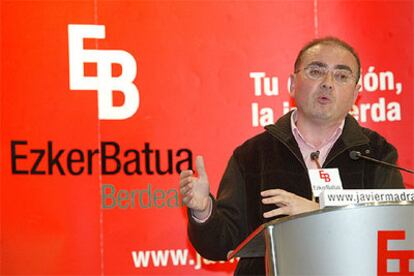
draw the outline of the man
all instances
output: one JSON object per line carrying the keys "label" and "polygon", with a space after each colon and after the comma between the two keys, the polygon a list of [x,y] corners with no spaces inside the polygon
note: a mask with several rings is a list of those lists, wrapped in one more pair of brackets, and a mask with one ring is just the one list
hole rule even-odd
{"label": "man", "polygon": [[[352,161],[349,157],[349,152],[355,150],[384,161],[395,163],[397,159],[396,149],[377,133],[358,125],[357,121],[348,114],[357,97],[359,88],[360,61],[352,47],[337,38],[329,37],[311,41],[300,52],[295,63],[294,73],[290,77],[291,83],[290,92],[296,103],[297,109],[283,116],[273,125],[267,126],[265,132],[250,139],[234,151],[220,184],[217,200],[210,195],[209,184],[202,157],[196,157],[197,178],[192,171],[183,171],[180,175],[180,191],[183,201],[189,207],[189,237],[196,250],[206,258],[215,260],[226,259],[226,254],[232,250],[260,225],[282,215],[293,215],[319,209],[318,203],[312,201],[312,192],[307,169],[317,168],[317,160],[323,167],[339,169],[344,189],[399,188],[403,188],[401,174],[396,170],[383,167],[365,160]],[[265,274],[264,258],[247,258],[240,260],[235,274]],[[311,158],[311,153],[319,153],[318,160]]]}

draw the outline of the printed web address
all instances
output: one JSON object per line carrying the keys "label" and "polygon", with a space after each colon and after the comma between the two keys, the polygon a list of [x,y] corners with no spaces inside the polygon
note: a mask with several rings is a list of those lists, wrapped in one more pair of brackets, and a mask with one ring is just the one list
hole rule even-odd
{"label": "printed web address", "polygon": [[238,260],[238,258],[227,261],[212,261],[201,257],[197,252],[195,260],[189,257],[189,249],[167,249],[165,250],[150,250],[132,251],[132,257],[134,264],[135,268],[146,268],[150,266],[157,267],[165,267],[170,265],[175,266],[193,266],[195,270],[201,269],[203,265],[210,265],[214,264],[219,263],[223,264],[227,262],[232,263]]}
{"label": "printed web address", "polygon": [[358,189],[348,189],[344,190],[326,190],[321,193],[320,198],[320,207],[322,208],[330,206],[343,206],[353,204],[376,202],[403,201],[414,201],[414,189],[368,189],[364,190]]}

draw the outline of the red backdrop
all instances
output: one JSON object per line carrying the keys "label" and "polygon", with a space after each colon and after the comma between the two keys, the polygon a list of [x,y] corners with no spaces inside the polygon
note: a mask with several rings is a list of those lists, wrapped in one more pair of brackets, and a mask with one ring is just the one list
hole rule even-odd
{"label": "red backdrop", "polygon": [[[413,1],[179,1],[1,1],[1,274],[211,274],[224,275],[232,273],[235,263],[213,263],[199,258],[189,243],[186,234],[186,214],[178,196],[178,169],[188,168],[197,154],[204,155],[213,191],[217,191],[217,186],[232,150],[247,138],[262,131],[261,125],[276,120],[288,109],[287,79],[292,70],[295,57],[302,45],[313,38],[328,35],[339,36],[356,47],[362,60],[362,90],[356,107],[358,120],[364,125],[380,132],[399,149],[399,165],[414,168],[413,129]],[[94,89],[70,88],[68,28],[70,24],[105,25],[105,38],[84,40],[83,49],[96,50],[102,60],[111,61],[111,50],[128,52],[136,63],[137,74],[133,82],[140,104],[129,118],[118,120],[99,120],[98,95],[113,84],[109,81],[128,73],[131,68],[115,64],[111,66],[113,76],[102,77],[97,61],[89,61],[83,67],[86,75],[98,81],[91,84]],[[121,88],[113,92],[114,106],[123,107],[127,98]],[[406,187],[414,187],[413,178],[403,172]]]}

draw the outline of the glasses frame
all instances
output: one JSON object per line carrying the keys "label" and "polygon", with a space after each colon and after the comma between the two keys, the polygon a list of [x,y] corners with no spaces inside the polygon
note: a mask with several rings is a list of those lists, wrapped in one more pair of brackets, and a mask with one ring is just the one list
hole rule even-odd
{"label": "glasses frame", "polygon": [[[341,85],[347,85],[353,82],[351,81],[352,79],[355,84],[356,78],[353,72],[346,69],[334,68],[336,69],[329,69],[325,67],[312,64],[296,71],[295,70],[295,74],[301,72],[303,72],[305,76],[309,79],[314,80],[321,80],[325,78],[329,74],[327,73],[331,73],[333,78],[335,82]],[[344,82],[338,81],[335,77],[335,72],[339,72],[337,71],[345,72],[349,72],[350,76],[349,81]],[[312,77],[307,71],[312,68],[317,68],[324,72],[323,76],[316,78]]]}

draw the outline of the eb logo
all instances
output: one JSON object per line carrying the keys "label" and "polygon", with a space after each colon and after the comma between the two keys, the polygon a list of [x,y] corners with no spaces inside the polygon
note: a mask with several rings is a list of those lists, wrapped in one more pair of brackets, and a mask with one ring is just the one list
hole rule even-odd
{"label": "eb logo", "polygon": [[414,250],[390,250],[388,247],[388,240],[405,240],[406,236],[404,230],[391,231],[387,231],[378,231],[378,241],[377,264],[377,276],[386,276],[399,275],[403,276],[414,275],[414,267],[411,267],[410,263],[414,263]]}
{"label": "eb logo", "polygon": [[[139,91],[133,82],[136,76],[137,70],[136,62],[133,56],[127,52],[122,50],[100,50],[84,49],[83,38],[92,38],[101,39],[105,38],[105,26],[101,25],[78,25],[68,24],[68,31],[69,57],[69,77],[71,90],[97,90],[98,96],[98,118],[102,120],[119,120],[126,119],[134,115],[138,109],[139,105]],[[84,63],[96,63],[97,71],[97,76],[84,76]],[[119,91],[123,93],[125,99],[123,106],[113,106],[113,91]],[[112,64],[119,64],[123,70],[120,76],[112,77]]]}
{"label": "eb logo", "polygon": [[319,170],[319,174],[320,178],[324,180],[326,182],[330,182],[331,180],[329,173],[322,171],[324,170]]}

